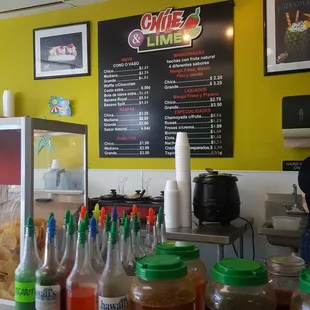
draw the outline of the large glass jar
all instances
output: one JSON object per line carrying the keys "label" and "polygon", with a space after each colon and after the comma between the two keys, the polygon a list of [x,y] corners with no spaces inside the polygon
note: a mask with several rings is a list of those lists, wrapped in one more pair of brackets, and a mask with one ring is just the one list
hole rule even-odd
{"label": "large glass jar", "polygon": [[299,280],[299,286],[292,296],[291,301],[290,309],[293,310],[310,310],[310,269],[306,269],[301,272]]}
{"label": "large glass jar", "polygon": [[291,297],[294,291],[298,288],[299,276],[301,271],[305,268],[305,264],[304,260],[298,257],[292,256],[272,256],[266,260],[269,282],[273,287],[275,291],[276,295],[277,305],[277,310],[290,310],[290,305]]}
{"label": "large glass jar", "polygon": [[267,272],[266,268],[263,264],[243,259],[226,258],[215,264],[212,270],[212,279],[209,281],[206,292],[206,306],[213,310],[275,310],[276,305],[275,294],[271,286],[268,282]]}
{"label": "large glass jar", "polygon": [[159,243],[156,247],[156,254],[165,255],[175,255],[179,257],[187,263],[188,273],[190,279],[194,282],[196,289],[197,294],[195,301],[195,310],[205,310],[205,291],[207,278],[206,275],[206,270],[205,266],[199,257],[199,248],[194,245],[190,243],[178,241],[169,241],[167,242]]}
{"label": "large glass jar", "polygon": [[131,284],[128,295],[128,299],[129,303],[128,310],[151,310],[155,308],[157,310],[194,310],[194,301],[196,293],[193,283],[187,275],[187,267],[185,262],[176,256],[170,255],[151,255],[140,258],[137,262],[136,267],[136,275]]}

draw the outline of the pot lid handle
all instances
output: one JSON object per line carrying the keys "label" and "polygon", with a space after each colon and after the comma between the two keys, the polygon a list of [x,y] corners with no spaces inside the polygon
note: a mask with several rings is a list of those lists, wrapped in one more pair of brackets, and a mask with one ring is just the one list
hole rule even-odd
{"label": "pot lid handle", "polygon": [[207,168],[205,169],[209,174],[214,175],[218,175],[218,171],[215,170],[211,168]]}
{"label": "pot lid handle", "polygon": [[111,193],[113,196],[113,198],[116,198],[117,194],[116,196],[116,190],[115,189],[111,189]]}

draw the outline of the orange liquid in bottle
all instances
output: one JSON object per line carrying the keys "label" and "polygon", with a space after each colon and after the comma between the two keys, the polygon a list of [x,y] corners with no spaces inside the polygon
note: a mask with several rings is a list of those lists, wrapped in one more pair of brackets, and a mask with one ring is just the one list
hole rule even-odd
{"label": "orange liquid in bottle", "polygon": [[195,301],[195,310],[205,310],[205,293],[206,283],[202,283],[204,284],[196,285],[196,293],[197,293]]}
{"label": "orange liquid in bottle", "polygon": [[74,288],[70,291],[67,291],[67,306],[66,310],[95,310],[97,309],[97,305],[96,301],[97,297],[95,288],[84,287],[80,287],[78,288]]}

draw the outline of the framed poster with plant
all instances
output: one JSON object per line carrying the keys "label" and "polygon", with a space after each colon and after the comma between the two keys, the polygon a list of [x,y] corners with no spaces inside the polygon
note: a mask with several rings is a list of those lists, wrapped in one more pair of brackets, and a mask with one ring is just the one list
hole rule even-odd
{"label": "framed poster with plant", "polygon": [[310,1],[282,0],[264,0],[264,50],[265,66],[264,71],[265,75],[302,72],[303,71],[310,71]]}
{"label": "framed poster with plant", "polygon": [[34,50],[34,79],[44,79],[70,77],[85,76],[90,75],[90,49],[89,26],[89,22],[83,22],[74,24],[57,26],[33,30]]}

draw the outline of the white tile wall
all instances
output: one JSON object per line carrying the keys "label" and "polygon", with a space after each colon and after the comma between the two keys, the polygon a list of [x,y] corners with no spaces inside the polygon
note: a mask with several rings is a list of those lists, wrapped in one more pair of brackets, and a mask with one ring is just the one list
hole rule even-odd
{"label": "white tile wall", "polygon": [[[254,218],[256,228],[264,222],[264,203],[265,193],[269,192],[278,193],[291,193],[292,184],[297,183],[297,173],[293,172],[268,172],[246,171],[226,171],[228,172],[238,174],[238,186],[242,203],[241,210],[241,216]],[[118,189],[118,177],[123,178],[127,177],[128,180],[125,186],[125,193],[131,193],[136,189],[141,189],[141,175],[145,181],[151,177],[151,182],[149,186],[149,194],[154,195],[158,195],[160,191],[164,189],[166,179],[175,179],[175,175],[174,170],[89,170],[89,197],[95,197],[108,192],[113,188]],[[265,237],[255,235],[256,259],[270,255],[284,253],[289,253],[288,249],[272,246],[268,244]],[[199,244],[202,258],[210,269],[216,258],[216,247],[212,245]],[[248,232],[245,239],[245,254],[249,259],[252,255],[250,232]],[[36,172],[35,177],[36,188],[44,188],[42,176],[45,171],[41,170]],[[225,253],[228,257],[234,255],[231,247],[226,247]],[[200,171],[192,171],[192,178],[202,172]]]}

